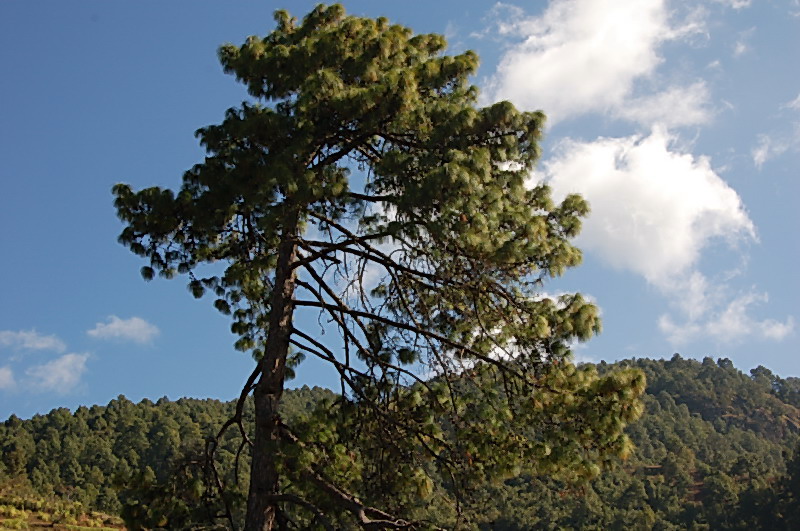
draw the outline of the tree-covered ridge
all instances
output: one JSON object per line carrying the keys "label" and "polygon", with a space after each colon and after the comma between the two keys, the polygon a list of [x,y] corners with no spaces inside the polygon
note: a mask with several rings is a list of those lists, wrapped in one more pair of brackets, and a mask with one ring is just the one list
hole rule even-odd
{"label": "tree-covered ridge", "polygon": [[[641,419],[626,430],[637,448],[628,460],[591,482],[576,489],[551,478],[521,476],[485,489],[477,507],[491,507],[483,527],[489,529],[741,529],[794,529],[798,524],[798,455],[791,459],[798,442],[800,410],[796,401],[798,378],[781,379],[760,366],[748,376],[734,368],[728,359],[686,360],[677,355],[668,361],[642,359],[619,362],[623,365],[637,367],[647,374],[648,386],[644,401],[646,410]],[[600,371],[615,367],[601,363]]]}
{"label": "tree-covered ridge", "polygon": [[[73,413],[65,408],[58,408],[45,415],[37,415],[28,420],[21,420],[13,415],[0,426],[0,478],[7,479],[24,477],[40,496],[55,496],[84,503],[88,507],[118,514],[129,499],[125,488],[142,478],[166,480],[173,464],[184,456],[201,450],[207,437],[216,433],[222,423],[234,413],[234,403],[216,400],[183,398],[173,402],[163,397],[154,403],[146,398],[136,405],[122,395],[105,406],[80,407]],[[288,393],[283,405],[285,414],[291,418],[333,393],[324,389],[304,387]],[[224,464],[239,441],[231,441],[218,452]]]}
{"label": "tree-covered ridge", "polygon": [[[800,422],[799,379],[779,377],[759,366],[749,376],[734,368],[729,360],[687,360],[677,356],[668,361],[640,359],[596,366],[600,374],[627,366],[644,370],[648,381],[643,417],[625,430],[637,447],[626,461],[618,461],[593,481],[580,485],[551,477],[533,476],[526,470],[502,483],[479,487],[464,510],[464,524],[489,529],[742,529],[790,529],[797,525],[800,458],[790,456],[797,445]],[[5,481],[20,477],[42,496],[57,496],[83,502],[87,507],[125,515],[129,522],[181,528],[193,520],[200,522],[223,511],[223,504],[207,496],[202,467],[188,462],[203,455],[207,440],[233,412],[234,404],[211,400],[145,401],[135,404],[121,396],[106,406],[81,407],[73,413],[63,408],[24,421],[13,416],[0,426],[0,476]],[[324,389],[306,387],[288,392],[284,402],[284,417],[295,420],[310,413],[323,399],[332,404],[337,395]],[[217,450],[222,479],[232,478],[236,451],[240,442],[232,430]],[[245,490],[230,489],[232,506],[241,506]],[[419,510],[437,510],[434,501],[420,505]],[[238,473],[245,479],[247,463],[242,460]],[[153,523],[153,518],[171,519]]]}

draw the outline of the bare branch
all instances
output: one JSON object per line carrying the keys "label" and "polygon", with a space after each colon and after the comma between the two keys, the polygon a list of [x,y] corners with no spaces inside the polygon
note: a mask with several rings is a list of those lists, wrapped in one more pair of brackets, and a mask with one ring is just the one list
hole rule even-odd
{"label": "bare branch", "polygon": [[254,387],[256,379],[260,373],[262,368],[262,361],[259,361],[244,386],[237,401],[235,415],[227,421],[219,430],[215,438],[219,442],[225,432],[232,424],[236,423],[244,440],[248,445],[253,446],[242,423],[242,418],[243,410],[247,397]]}
{"label": "bare branch", "polygon": [[217,445],[218,440],[211,440],[206,442],[205,453],[206,465],[210,467],[218,493],[222,499],[225,510],[225,516],[229,523],[232,531],[236,531],[236,527],[229,502],[225,495],[225,487],[223,482],[219,475],[214,459],[214,455]]}
{"label": "bare branch", "polygon": [[[336,229],[369,252],[364,257],[377,262],[387,267],[393,267],[399,270],[438,282],[446,283],[447,280],[437,275],[421,271],[398,264],[387,255],[366,242],[369,237],[357,235],[345,227],[334,220],[320,214],[313,212],[308,212],[309,215],[323,222]],[[324,246],[335,245],[327,242],[316,242],[317,245]],[[357,254],[351,247],[343,250]],[[304,243],[312,243],[308,241]]]}
{"label": "bare branch", "polygon": [[[345,240],[334,242],[324,242],[300,239],[298,241],[299,246],[304,249],[313,253],[304,259],[295,261],[292,266],[293,269],[298,267],[306,263],[310,263],[319,258],[323,258],[338,262],[338,259],[326,257],[330,253],[342,250],[346,251],[348,246],[365,241],[385,238],[390,235],[387,233],[378,233],[374,234],[359,236],[355,239],[350,238]],[[325,247],[325,250],[314,250],[310,247]]]}
{"label": "bare branch", "polygon": [[355,199],[363,201],[374,202],[389,202],[397,200],[397,196],[393,195],[382,195],[376,196],[349,191],[347,195]]}
{"label": "bare branch", "polygon": [[316,307],[334,311],[342,312],[355,317],[362,317],[379,322],[393,327],[410,331],[414,333],[426,336],[436,340],[456,350],[467,354],[487,363],[494,365],[502,370],[507,371],[520,378],[524,378],[524,376],[500,361],[480,353],[463,344],[460,344],[440,334],[423,329],[379,315],[373,313],[356,310],[327,303],[313,301],[295,300],[294,305],[299,306]]}
{"label": "bare branch", "polygon": [[313,512],[316,518],[323,526],[327,531],[334,531],[335,529],[326,517],[324,512],[312,503],[296,495],[288,493],[280,494],[271,495],[268,497],[270,501],[279,502],[286,502],[301,506]]}

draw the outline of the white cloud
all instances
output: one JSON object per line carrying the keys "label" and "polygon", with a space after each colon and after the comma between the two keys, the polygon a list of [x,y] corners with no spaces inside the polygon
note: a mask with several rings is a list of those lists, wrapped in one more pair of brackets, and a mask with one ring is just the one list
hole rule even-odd
{"label": "white cloud", "polygon": [[737,10],[751,6],[752,0],[712,0],[715,2]]}
{"label": "white cloud", "polygon": [[63,394],[68,392],[75,388],[86,369],[86,364],[89,354],[83,354],[69,353],[49,362],[31,367],[26,370],[27,382],[34,390],[42,392],[51,391]]}
{"label": "white cloud", "polygon": [[752,306],[766,301],[766,295],[731,293],[727,278],[710,279],[698,270],[698,263],[704,249],[718,241],[725,242],[735,249],[740,242],[756,241],[756,232],[739,196],[712,168],[708,159],[680,151],[673,146],[675,139],[662,129],[656,128],[649,135],[618,138],[601,138],[592,142],[565,140],[557,148],[555,156],[543,165],[543,178],[550,183],[556,200],[576,191],[590,201],[591,213],[577,242],[579,246],[594,254],[613,267],[639,274],[663,294],[678,317],[664,314],[659,321],[659,328],[673,343],[680,344],[694,339],[711,338],[720,343],[734,342],[747,337],[781,340],[793,330],[794,323],[791,317],[782,322],[769,319],[759,320],[751,315]]}
{"label": "white cloud", "polygon": [[763,134],[758,135],[758,142],[751,152],[755,166],[760,169],[766,161],[782,153],[786,150],[786,146],[782,143],[775,143],[769,135]]}
{"label": "white cloud", "polygon": [[501,36],[516,35],[520,33],[518,22],[528,18],[524,10],[518,6],[497,1],[482,20],[486,23],[486,27],[479,31],[470,32],[470,36],[477,39],[482,39],[490,37],[497,39],[497,35]]}
{"label": "white cloud", "polygon": [[800,122],[794,124],[794,131],[789,134],[776,134],[772,135],[766,134],[759,134],[756,146],[752,149],[751,153],[755,166],[760,170],[764,163],[781,155],[791,150],[795,151],[800,149]]}
{"label": "white cloud", "polygon": [[581,193],[590,203],[592,211],[578,242],[581,246],[596,253],[613,267],[634,271],[658,287],[668,288],[676,277],[689,272],[698,259],[702,249],[715,239],[724,238],[733,241],[740,238],[755,238],[755,230],[738,195],[712,169],[707,158],[670,150],[674,140],[666,131],[657,128],[647,137],[601,138],[593,142],[563,141],[557,150],[555,157],[544,163],[543,171],[557,198],[573,192]]}
{"label": "white cloud", "polygon": [[781,340],[794,331],[795,322],[793,317],[789,316],[785,322],[781,322],[769,319],[756,323],[764,337],[778,341]]}
{"label": "white cloud", "polygon": [[575,365],[584,364],[598,364],[601,360],[582,351],[587,346],[583,344],[577,344],[572,346],[571,345],[572,357],[572,361]]}
{"label": "white cloud", "polygon": [[[752,149],[751,153],[755,166],[760,169],[764,163],[789,151],[796,151],[800,150],[800,121],[796,117],[784,120],[784,126],[782,130],[774,131],[770,134],[759,134],[757,137],[757,145]],[[784,104],[780,105],[780,109],[788,109],[791,111],[800,111],[800,93],[796,98]]]}
{"label": "white cloud", "polygon": [[703,23],[694,13],[680,24],[671,25],[665,0],[553,0],[541,16],[530,18],[518,17],[513,21],[498,24],[501,32],[512,33],[524,37],[521,42],[508,49],[488,87],[489,100],[508,99],[524,109],[542,108],[554,121],[590,112],[606,112],[624,108],[626,99],[632,94],[636,80],[650,76],[662,61],[657,52],[663,42],[704,31]]}
{"label": "white cloud", "polygon": [[127,340],[142,344],[148,343],[160,333],[158,328],[154,325],[138,317],[132,317],[128,319],[122,319],[114,315],[107,317],[107,323],[97,323],[95,327],[87,331],[88,336],[100,339],[118,339]]}
{"label": "white cloud", "polygon": [[10,367],[6,366],[7,367],[0,367],[0,390],[6,390],[11,389],[15,387],[15,382],[14,378],[13,373]]}
{"label": "white cloud", "polygon": [[735,298],[722,312],[709,322],[708,330],[716,338],[729,341],[755,334],[762,337],[775,340],[781,340],[792,331],[794,324],[793,320],[790,316],[785,322],[779,322],[772,319],[758,320],[748,314],[748,309],[755,304],[768,302],[767,294],[748,293]]}
{"label": "white cloud", "polygon": [[[684,5],[666,0],[552,0],[541,15],[528,18],[521,10],[500,6],[491,12],[497,21],[495,34],[519,38],[506,51],[488,85],[487,100],[508,99],[523,109],[542,108],[556,121],[592,113],[627,120],[651,130],[649,134],[584,141],[565,139],[543,167],[541,177],[551,185],[557,199],[575,191],[588,199],[593,211],[577,244],[612,266],[641,275],[668,299],[673,315],[662,316],[660,329],[675,342],[709,336],[719,342],[750,336],[780,340],[793,330],[792,318],[782,321],[753,318],[753,308],[767,296],[735,293],[725,275],[706,277],[699,269],[701,255],[714,244],[721,241],[736,251],[740,243],[757,241],[755,228],[739,196],[712,167],[709,159],[676,147],[676,139],[668,129],[708,124],[714,113],[709,86],[705,80],[663,82],[663,78],[677,80],[661,72],[663,44],[680,39],[709,38],[707,23],[711,14],[706,4]],[[790,148],[765,136],[752,153],[757,164]],[[746,53],[753,28],[738,34],[736,54]],[[718,0],[730,8],[741,9],[750,5],[748,0]],[[800,109],[800,97],[786,106]],[[719,60],[709,64],[708,69],[721,69]]]}
{"label": "white cloud", "polygon": [[734,45],[733,56],[738,58],[739,57],[750,51],[750,46],[748,43],[752,36],[755,31],[755,28],[751,28],[745,31],[739,33],[739,37]]}
{"label": "white cloud", "polygon": [[0,347],[10,347],[15,349],[34,350],[51,350],[61,352],[66,351],[66,344],[55,335],[42,335],[32,329],[25,331],[0,331]]}
{"label": "white cloud", "polygon": [[643,125],[648,125],[657,123],[666,127],[675,127],[701,125],[709,122],[711,118],[710,105],[710,96],[706,83],[701,80],[687,86],[673,86],[659,93],[631,99],[622,107],[617,110],[617,115]]}
{"label": "white cloud", "polygon": [[680,294],[672,302],[690,322],[698,321],[708,314],[712,309],[724,303],[723,292],[708,281],[707,277],[698,271],[693,271],[689,274],[677,276],[661,286],[662,291],[672,294]]}
{"label": "white cloud", "polygon": [[772,319],[758,319],[750,314],[751,306],[769,301],[767,295],[750,292],[736,297],[705,315],[690,316],[683,324],[676,324],[670,315],[662,315],[659,321],[659,327],[672,343],[678,345],[687,343],[692,340],[710,338],[721,344],[735,343],[749,337],[756,337],[769,340],[780,341],[794,331],[794,319],[790,316],[783,322]]}

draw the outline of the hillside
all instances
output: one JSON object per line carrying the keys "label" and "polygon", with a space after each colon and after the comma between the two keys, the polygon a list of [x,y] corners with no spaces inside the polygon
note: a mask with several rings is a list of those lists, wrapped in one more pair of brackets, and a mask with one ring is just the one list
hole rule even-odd
{"label": "hillside", "polygon": [[[626,461],[617,463],[590,484],[576,485],[554,478],[532,477],[523,473],[498,485],[487,485],[474,494],[464,508],[465,521],[483,529],[771,529],[791,528],[798,506],[799,459],[790,460],[800,433],[800,378],[781,378],[761,367],[746,376],[725,359],[686,360],[676,356],[668,361],[637,359],[597,366],[601,372],[623,365],[641,368],[647,374],[646,414],[627,430],[637,449]],[[211,400],[145,401],[135,404],[121,396],[105,406],[80,407],[75,413],[61,408],[25,421],[13,416],[0,425],[0,484],[23,485],[44,500],[66,500],[90,510],[122,515],[131,526],[182,528],[218,517],[224,505],[204,487],[211,471],[201,459],[210,451],[206,441],[233,412],[234,404]],[[219,475],[230,485],[247,474],[247,459],[236,460],[240,439],[232,428],[216,450]],[[313,408],[318,401],[336,397],[325,389],[304,387],[287,393],[283,411],[288,420]],[[241,505],[241,488],[229,487],[228,503],[234,510]]]}
{"label": "hillside", "polygon": [[[787,492],[783,484],[787,461],[797,444],[800,415],[797,378],[781,379],[761,367],[748,376],[735,369],[729,360],[684,360],[677,355],[667,362],[643,359],[620,362],[644,370],[649,381],[645,401],[646,410],[641,419],[627,430],[637,448],[630,458],[588,485],[576,489],[550,478],[518,477],[484,490],[483,507],[493,507],[485,516],[483,527],[487,529],[553,529],[568,528],[591,529],[793,529],[786,504]],[[601,370],[613,367],[601,364]]]}
{"label": "hillside", "polygon": [[0,488],[0,530],[11,529],[52,529],[56,531],[115,531],[124,528],[122,520],[117,516],[90,510],[80,503],[57,498],[45,499],[32,490],[24,481],[5,481]]}

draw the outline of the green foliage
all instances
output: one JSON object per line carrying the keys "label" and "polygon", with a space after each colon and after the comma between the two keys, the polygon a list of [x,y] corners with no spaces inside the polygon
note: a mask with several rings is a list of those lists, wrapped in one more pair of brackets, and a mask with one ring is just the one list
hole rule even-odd
{"label": "green foliage", "polygon": [[28,523],[25,517],[18,518],[11,518],[3,520],[0,520],[0,529],[29,529]]}

